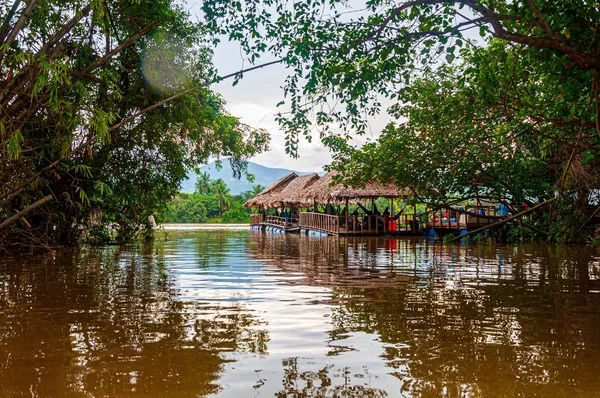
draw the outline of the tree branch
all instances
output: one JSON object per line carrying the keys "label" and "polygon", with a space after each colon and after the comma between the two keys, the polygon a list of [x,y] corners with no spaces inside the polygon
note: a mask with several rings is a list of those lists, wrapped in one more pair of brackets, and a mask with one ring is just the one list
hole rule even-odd
{"label": "tree branch", "polygon": [[25,25],[27,21],[38,1],[39,0],[30,0],[25,9],[20,17],[17,21],[14,27],[3,44],[6,44],[10,46],[18,34]]}
{"label": "tree branch", "polygon": [[13,223],[17,221],[26,214],[35,209],[53,200],[55,198],[51,195],[48,195],[35,202],[6,220],[0,224],[0,231]]}
{"label": "tree branch", "polygon": [[[501,221],[484,226],[485,227],[478,228],[463,235],[458,236],[449,240],[449,242],[455,241],[485,230],[504,224],[517,219],[551,203],[564,195],[559,193],[559,194],[549,199],[522,212],[507,218]],[[582,188],[578,188],[568,192],[566,194],[574,192]]]}
{"label": "tree branch", "polygon": [[209,86],[212,84],[235,76],[241,74],[276,64],[280,63],[284,60],[280,59],[274,61],[244,69],[215,79],[211,81],[198,85],[167,98],[141,110],[134,114],[123,119],[109,128],[108,131],[113,131],[123,126],[124,124],[149,111],[157,108],[163,105],[173,101],[193,92],[200,90]]}
{"label": "tree branch", "polygon": [[122,51],[133,44],[150,31],[153,27],[157,26],[156,21],[141,30],[131,37],[126,41],[115,48],[114,49],[98,59],[90,65],[81,71],[82,74],[88,74],[97,68],[102,65],[109,59]]}
{"label": "tree branch", "polygon": [[6,16],[2,24],[2,26],[0,26],[0,43],[4,42],[5,38],[9,31],[9,27],[10,23],[16,12],[21,1],[22,0],[15,0],[10,10]]}

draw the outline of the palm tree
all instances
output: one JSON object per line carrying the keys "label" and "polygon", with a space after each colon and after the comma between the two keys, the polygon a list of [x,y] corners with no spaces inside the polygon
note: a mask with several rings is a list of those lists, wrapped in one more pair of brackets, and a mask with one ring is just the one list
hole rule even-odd
{"label": "palm tree", "polygon": [[223,179],[219,178],[212,182],[211,187],[211,194],[216,196],[218,204],[219,210],[219,217],[222,217],[222,213],[225,208],[230,205],[232,198],[229,188]]}
{"label": "palm tree", "polygon": [[197,179],[195,185],[195,193],[203,195],[210,195],[213,182],[211,181],[210,174],[204,171],[197,175]]}
{"label": "palm tree", "polygon": [[254,198],[256,196],[263,191],[264,191],[265,187],[263,185],[259,184],[254,184],[251,191],[253,195]]}
{"label": "palm tree", "polygon": [[244,199],[246,201],[253,198],[263,191],[265,187],[259,184],[254,184],[256,185],[253,185],[251,190],[245,191],[242,195]]}

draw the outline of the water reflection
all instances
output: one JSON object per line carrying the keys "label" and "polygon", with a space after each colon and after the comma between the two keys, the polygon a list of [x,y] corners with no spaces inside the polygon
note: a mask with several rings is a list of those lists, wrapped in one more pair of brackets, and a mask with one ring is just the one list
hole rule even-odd
{"label": "water reflection", "polygon": [[526,394],[553,395],[593,394],[600,386],[594,375],[598,373],[600,303],[598,273],[600,263],[597,250],[587,247],[522,246],[516,247],[440,245],[421,240],[391,240],[383,238],[355,239],[315,239],[310,237],[267,235],[254,235],[249,251],[258,257],[273,258],[282,272],[301,271],[305,278],[297,283],[331,286],[332,295],[326,303],[331,306],[331,326],[328,342],[345,341],[365,332],[383,349],[379,358],[385,362],[389,373],[401,381],[400,390],[391,394],[460,396],[465,395],[500,396]]}
{"label": "water reflection", "polygon": [[169,232],[167,239],[144,245],[63,251],[53,256],[0,260],[0,390],[6,396],[280,396],[503,396],[526,395],[556,396],[593,395],[600,387],[596,376],[600,370],[600,292],[598,251],[589,247],[507,246],[467,246],[434,244],[418,239],[357,238],[344,239],[220,230],[208,231]]}
{"label": "water reflection", "polygon": [[60,252],[57,256],[14,261],[3,261],[0,267],[0,391],[7,395],[49,396],[82,395],[89,393],[100,396],[192,396],[205,395],[219,390],[215,382],[225,361],[217,354],[222,350],[264,352],[266,348],[266,333],[252,330],[260,322],[239,308],[214,305],[208,308],[178,299],[177,279],[165,258],[165,247],[161,245],[136,247],[112,248]]}

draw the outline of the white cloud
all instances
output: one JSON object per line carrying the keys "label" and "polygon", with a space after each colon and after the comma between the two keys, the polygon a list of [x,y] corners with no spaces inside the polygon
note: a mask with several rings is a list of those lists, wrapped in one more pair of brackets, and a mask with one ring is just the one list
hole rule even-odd
{"label": "white cloud", "polygon": [[285,153],[285,143],[284,135],[275,120],[276,108],[264,106],[253,103],[245,103],[233,101],[227,105],[227,109],[234,115],[240,118],[242,122],[256,128],[262,128],[267,130],[271,136],[271,150],[252,159],[252,161],[268,167],[274,167],[285,168],[302,171],[321,171],[324,165],[331,162],[331,157],[326,148],[322,145],[318,139],[313,139],[313,143],[308,143],[305,139],[301,138],[299,146],[299,150],[300,158],[295,159]]}

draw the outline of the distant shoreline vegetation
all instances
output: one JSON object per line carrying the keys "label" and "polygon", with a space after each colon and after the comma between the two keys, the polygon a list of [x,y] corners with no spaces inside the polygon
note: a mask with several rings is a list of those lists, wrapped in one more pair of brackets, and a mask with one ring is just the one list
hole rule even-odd
{"label": "distant shoreline vegetation", "polygon": [[232,195],[231,190],[221,177],[213,180],[207,172],[203,172],[198,175],[194,193],[179,192],[171,201],[164,212],[157,215],[157,222],[162,223],[188,224],[197,223],[217,224],[248,223],[250,211],[243,207],[244,203],[264,189],[262,185],[257,184],[250,190],[238,195]]}

